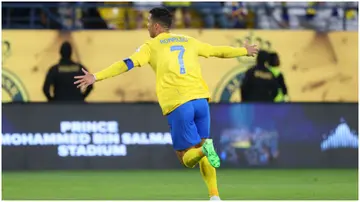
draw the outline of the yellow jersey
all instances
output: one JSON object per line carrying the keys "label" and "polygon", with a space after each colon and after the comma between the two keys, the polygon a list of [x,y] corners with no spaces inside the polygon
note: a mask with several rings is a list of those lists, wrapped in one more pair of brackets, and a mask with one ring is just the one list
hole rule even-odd
{"label": "yellow jersey", "polygon": [[[210,99],[210,93],[207,85],[202,76],[199,60],[198,56],[207,57],[233,58],[235,57],[247,55],[247,50],[244,48],[236,48],[228,46],[214,46],[199,41],[194,38],[188,36],[169,33],[161,33],[156,37],[149,40],[137,49],[135,53],[129,57],[135,67],[141,67],[149,63],[156,75],[156,92],[160,106],[164,115],[166,115],[170,113],[179,106],[191,100],[203,98]],[[121,70],[117,64],[117,72],[111,71],[111,67],[94,75],[98,81],[124,72],[127,70]],[[124,66],[125,63],[120,63]]]}

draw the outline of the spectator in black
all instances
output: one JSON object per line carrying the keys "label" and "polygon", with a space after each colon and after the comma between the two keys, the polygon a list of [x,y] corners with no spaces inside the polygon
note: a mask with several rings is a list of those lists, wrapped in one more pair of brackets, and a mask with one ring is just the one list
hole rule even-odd
{"label": "spectator in black", "polygon": [[[77,88],[77,86],[73,84],[74,82],[74,77],[82,73],[82,68],[86,69],[82,64],[74,62],[71,58],[72,52],[72,45],[68,42],[64,42],[61,47],[60,52],[61,58],[58,64],[51,67],[48,72],[43,86],[43,91],[49,102],[54,101],[79,101],[84,102],[86,97],[89,95],[93,88],[93,86],[89,86],[84,92]],[[50,89],[52,85],[53,89],[52,93]]]}
{"label": "spectator in black", "polygon": [[243,80],[241,86],[241,96],[243,102],[273,102],[277,94],[278,90],[278,86],[279,86],[277,81],[270,70],[266,66],[269,56],[268,52],[264,51],[265,50],[260,50],[256,59],[256,65],[248,70],[246,72]]}
{"label": "spectator in black", "polygon": [[82,20],[83,28],[86,29],[108,29],[107,23],[106,22],[101,16],[97,8],[86,8],[88,9],[83,9],[82,16]]}
{"label": "spectator in black", "polygon": [[285,83],[284,75],[282,73],[280,69],[280,62],[279,55],[275,52],[271,52],[273,53],[269,53],[269,56],[268,67],[273,74],[279,85],[279,87],[277,95],[274,100],[276,102],[285,102],[289,101],[288,93],[286,84]]}

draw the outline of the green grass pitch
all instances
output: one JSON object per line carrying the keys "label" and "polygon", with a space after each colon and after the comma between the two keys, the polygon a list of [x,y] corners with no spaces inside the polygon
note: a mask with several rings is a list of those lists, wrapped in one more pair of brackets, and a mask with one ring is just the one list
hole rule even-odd
{"label": "green grass pitch", "polygon": [[[138,200],[208,200],[206,187],[202,179],[198,169],[188,169],[183,170],[149,171],[151,170],[135,171],[58,171],[36,172],[3,172],[2,177],[3,200],[23,200],[27,199],[36,200],[45,199],[49,200],[53,199],[64,200],[70,199],[75,200],[127,200],[131,199]],[[218,170],[218,181],[220,194],[223,200],[273,200],[280,199],[295,200],[318,199],[326,200],[337,199],[358,199],[358,173],[357,169],[349,170],[246,170],[242,169],[236,170]]]}

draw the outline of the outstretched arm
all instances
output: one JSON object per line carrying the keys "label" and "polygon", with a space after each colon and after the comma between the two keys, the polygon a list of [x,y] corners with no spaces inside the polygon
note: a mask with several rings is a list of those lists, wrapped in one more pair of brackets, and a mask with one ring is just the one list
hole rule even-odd
{"label": "outstretched arm", "polygon": [[129,58],[113,63],[113,64],[99,72],[95,73],[94,76],[96,81],[99,81],[116,76],[128,71],[135,67],[135,63],[130,59]]}
{"label": "outstretched arm", "polygon": [[[84,98],[87,98],[93,89],[93,85],[91,85],[87,88],[86,89],[83,93]],[[87,71],[87,67],[86,69],[82,64],[78,64],[82,67],[81,68]]]}
{"label": "outstretched arm", "polygon": [[258,50],[256,46],[257,45],[248,45],[246,41],[244,47],[240,47],[222,46],[213,46],[209,44],[198,41],[195,42],[197,42],[198,52],[199,56],[202,56],[207,58],[209,57],[228,58],[232,58],[242,56],[252,56],[256,54]]}
{"label": "outstretched arm", "polygon": [[227,58],[232,58],[242,56],[246,56],[248,53],[246,49],[247,48],[240,47],[242,48],[237,48],[229,46],[212,46],[208,49],[206,50],[208,53],[210,57]]}
{"label": "outstretched arm", "polygon": [[144,44],[131,56],[128,58],[121,61],[119,61],[113,64],[107,68],[101,71],[94,74],[96,81],[98,81],[113,77],[121,74],[130,70],[135,67],[140,67],[148,63],[150,59],[150,49],[148,45]]}
{"label": "outstretched arm", "polygon": [[131,56],[128,58],[114,63],[110,66],[101,71],[94,74],[91,74],[87,72],[87,71],[83,69],[83,71],[85,75],[79,76],[75,76],[75,80],[76,78],[78,80],[74,82],[74,84],[78,84],[78,88],[85,88],[90,85],[92,85],[95,81],[99,81],[119,75],[130,70],[135,67],[140,67],[148,63],[150,59],[150,49],[148,44],[144,44]]}

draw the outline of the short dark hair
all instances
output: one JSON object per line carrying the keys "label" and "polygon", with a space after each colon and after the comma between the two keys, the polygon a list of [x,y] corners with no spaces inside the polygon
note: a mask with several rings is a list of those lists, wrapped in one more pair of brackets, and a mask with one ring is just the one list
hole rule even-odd
{"label": "short dark hair", "polygon": [[162,25],[165,28],[170,28],[172,24],[172,15],[170,11],[165,8],[161,7],[158,7],[151,9],[149,13],[151,14],[151,19],[155,21]]}
{"label": "short dark hair", "polygon": [[70,43],[71,42],[66,41],[64,42],[63,42],[62,46],[61,44],[60,53],[61,57],[66,58],[70,58],[72,54],[72,47]]}
{"label": "short dark hair", "polygon": [[278,66],[280,65],[280,61],[279,56],[277,53],[273,52],[271,53],[269,53],[268,62],[270,66]]}
{"label": "short dark hair", "polygon": [[268,63],[268,59],[269,55],[268,52],[264,50],[260,50],[258,53],[256,60],[256,64],[260,66],[266,65],[265,64],[267,61]]}

